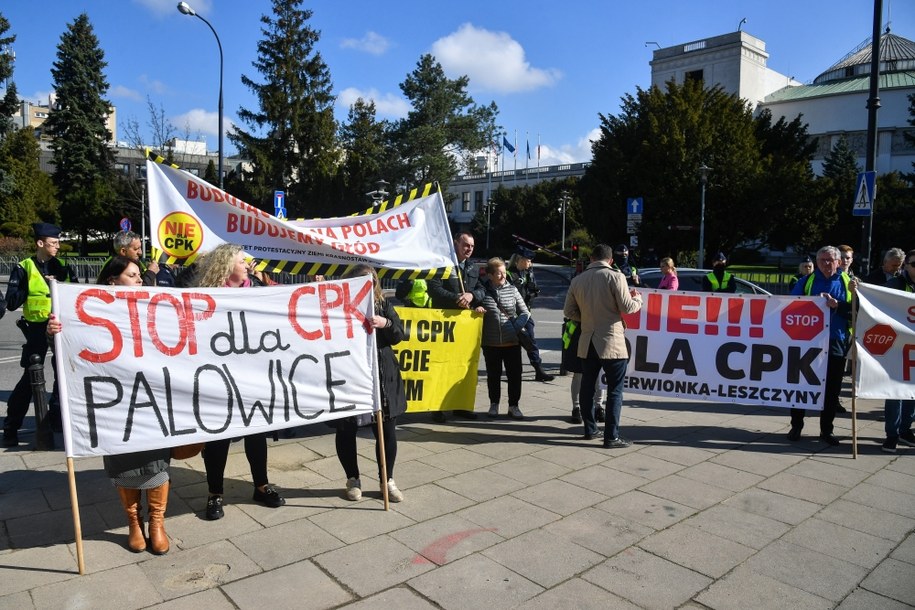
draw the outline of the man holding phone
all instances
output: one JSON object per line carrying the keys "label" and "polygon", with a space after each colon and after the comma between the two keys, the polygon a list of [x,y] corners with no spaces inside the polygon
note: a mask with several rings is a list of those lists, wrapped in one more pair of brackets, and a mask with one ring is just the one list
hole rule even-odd
{"label": "man holding phone", "polygon": [[[857,285],[857,280],[850,277],[840,269],[840,250],[832,246],[824,246],[817,252],[814,272],[797,283],[790,294],[800,296],[818,296],[825,300],[830,312],[830,325],[829,350],[823,409],[820,416],[820,439],[833,447],[841,442],[833,435],[833,423],[840,404],[839,398],[845,365],[845,358],[851,343],[851,312],[852,297]],[[805,409],[791,409],[791,428],[787,436],[790,441],[799,441],[804,423]]]}

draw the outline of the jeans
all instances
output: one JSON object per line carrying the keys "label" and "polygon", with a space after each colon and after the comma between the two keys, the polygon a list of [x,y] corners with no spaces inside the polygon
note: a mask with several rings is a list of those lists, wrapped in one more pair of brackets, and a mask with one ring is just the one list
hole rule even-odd
{"label": "jeans", "polygon": [[885,430],[887,439],[896,439],[901,435],[911,430],[912,423],[915,418],[915,400],[904,400],[894,399],[885,401]]}
{"label": "jeans", "polygon": [[542,361],[536,341],[535,330],[535,324],[533,318],[530,317],[524,327],[527,331],[533,343],[533,348],[529,351],[527,353],[530,364],[535,368],[542,366]]}
{"label": "jeans", "polygon": [[594,406],[595,385],[602,369],[605,373],[607,381],[607,403],[606,412],[605,439],[615,439],[619,437],[619,426],[622,404],[622,388],[629,359],[600,359],[592,343],[589,347],[588,357],[582,360],[583,370],[579,400],[584,427],[586,435],[595,435],[598,431]]}

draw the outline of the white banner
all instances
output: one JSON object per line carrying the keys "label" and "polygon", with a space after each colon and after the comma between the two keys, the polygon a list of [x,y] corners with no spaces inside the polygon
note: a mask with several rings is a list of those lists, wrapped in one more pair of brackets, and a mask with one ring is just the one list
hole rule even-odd
{"label": "white banner", "polygon": [[179,289],[52,283],[54,309],[64,328],[55,338],[66,451],[68,456],[109,455],[235,437],[324,421],[378,410],[376,339],[369,321],[373,313],[373,290],[370,276],[310,284],[259,288],[207,288]]}
{"label": "white banner", "polygon": [[676,397],[685,399],[816,410],[822,410],[828,352],[829,318],[824,300],[806,297],[710,294],[653,290],[643,290],[644,305],[639,313],[623,317],[628,327],[625,334],[630,350],[630,358],[624,387],[626,392]]}
{"label": "white banner", "polygon": [[861,398],[915,399],[915,298],[915,294],[898,290],[860,283],[857,290],[859,307],[857,312],[855,333],[857,361],[856,368],[856,395]]}
{"label": "white banner", "polygon": [[251,256],[263,259],[347,265],[361,263],[392,269],[439,269],[455,265],[452,241],[440,192],[410,201],[377,214],[291,222],[279,219],[236,198],[188,172],[147,160],[147,170],[152,243],[169,256],[184,259],[212,249],[223,242],[237,243]]}

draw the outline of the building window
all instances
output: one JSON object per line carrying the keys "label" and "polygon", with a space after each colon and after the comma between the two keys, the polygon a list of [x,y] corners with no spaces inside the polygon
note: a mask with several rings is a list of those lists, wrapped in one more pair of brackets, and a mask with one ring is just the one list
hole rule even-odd
{"label": "building window", "polygon": [[474,196],[474,206],[473,211],[475,212],[481,210],[483,206],[483,190],[478,190],[480,191],[475,191]]}
{"label": "building window", "polygon": [[35,112],[34,116],[37,118],[47,118],[48,116],[48,114],[44,112]]}
{"label": "building window", "polygon": [[686,72],[685,77],[686,81],[704,81],[703,74],[703,70],[699,69],[701,70],[697,70]]}
{"label": "building window", "polygon": [[130,163],[116,163],[116,170],[120,173],[125,176],[130,176]]}
{"label": "building window", "polygon": [[462,192],[462,212],[470,212],[470,205],[471,201],[470,196],[470,192]]}

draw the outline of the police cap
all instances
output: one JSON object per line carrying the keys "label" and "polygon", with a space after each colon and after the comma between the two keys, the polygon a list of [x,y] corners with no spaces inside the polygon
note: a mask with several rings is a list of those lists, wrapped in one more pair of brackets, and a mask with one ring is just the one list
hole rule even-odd
{"label": "police cap", "polygon": [[34,223],[32,226],[36,239],[45,238],[59,238],[61,232],[61,228],[55,225],[48,223],[41,222],[39,223]]}

